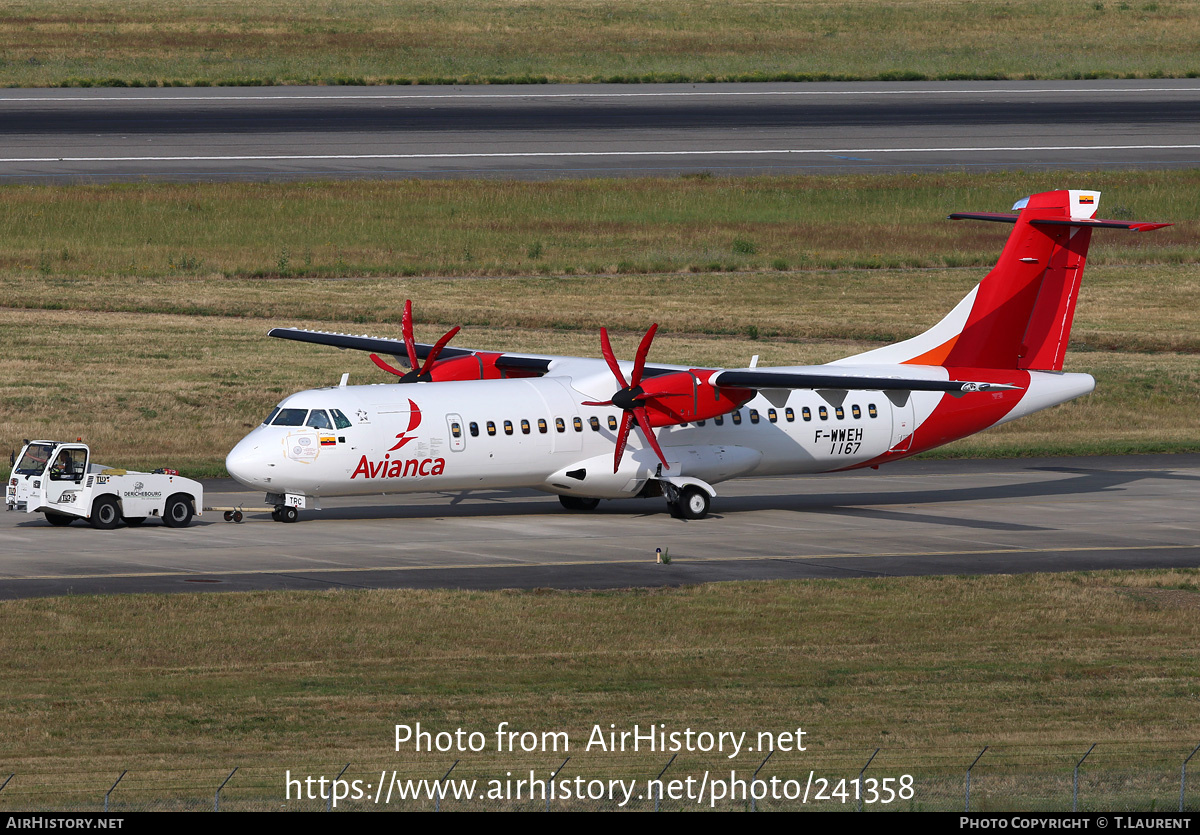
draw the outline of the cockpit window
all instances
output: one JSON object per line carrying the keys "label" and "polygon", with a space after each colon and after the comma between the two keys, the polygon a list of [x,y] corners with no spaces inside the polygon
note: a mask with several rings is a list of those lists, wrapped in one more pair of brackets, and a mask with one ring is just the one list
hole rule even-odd
{"label": "cockpit window", "polygon": [[22,456],[16,470],[18,475],[40,475],[44,471],[50,455],[54,448],[54,444],[30,444]]}
{"label": "cockpit window", "polygon": [[304,426],[308,410],[304,409],[280,409],[272,422],[272,426]]}
{"label": "cockpit window", "polygon": [[264,425],[270,425],[273,420],[280,410],[278,407],[275,407],[268,416],[263,422]]}
{"label": "cockpit window", "polygon": [[335,409],[331,409],[330,412],[333,418],[335,427],[338,429],[343,429],[351,427],[351,423],[341,410]]}
{"label": "cockpit window", "polygon": [[332,430],[332,424],[328,416],[324,410],[312,410],[309,414],[309,416],[305,425],[312,428],[319,429]]}

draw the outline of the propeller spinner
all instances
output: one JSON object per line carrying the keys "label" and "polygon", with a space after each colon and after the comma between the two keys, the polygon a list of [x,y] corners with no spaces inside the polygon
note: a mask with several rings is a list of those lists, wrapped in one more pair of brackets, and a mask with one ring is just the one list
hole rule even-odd
{"label": "propeller spinner", "polygon": [[383,370],[400,377],[397,383],[431,382],[432,378],[430,372],[444,347],[459,331],[460,327],[456,326],[437,341],[422,364],[417,356],[413,331],[412,306],[411,300],[406,300],[402,321],[402,333],[410,368],[407,372],[394,367],[374,353],[370,353],[370,358],[374,364]]}

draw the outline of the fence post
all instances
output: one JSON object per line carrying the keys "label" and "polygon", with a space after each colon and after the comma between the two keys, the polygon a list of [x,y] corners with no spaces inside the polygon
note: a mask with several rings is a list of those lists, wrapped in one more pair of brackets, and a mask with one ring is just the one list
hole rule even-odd
{"label": "fence post", "polygon": [[104,800],[104,812],[109,812],[109,797],[112,792],[127,773],[128,770],[124,770],[107,792],[106,792]]}
{"label": "fence post", "polygon": [[655,798],[655,812],[660,811],[660,805],[662,797],[662,793],[661,780],[662,776],[674,761],[678,754],[674,754],[657,776],[656,781],[659,782],[658,791]]}
{"label": "fence post", "polygon": [[[1179,811],[1183,813],[1185,806],[1186,774],[1187,764],[1200,749],[1200,745],[1197,745],[1188,757],[1183,762],[1181,770],[1181,785]],[[0,786],[1,791],[4,786]]]}
{"label": "fence post", "polygon": [[[326,811],[328,812],[332,810],[332,803],[334,791],[334,785],[331,784],[328,797],[327,798],[327,806]],[[350,763],[347,763],[334,779],[334,784],[338,781],[350,766]]]}
{"label": "fence post", "polygon": [[453,770],[459,764],[460,760],[456,760],[454,764],[448,770],[438,782],[438,790],[435,796],[435,811],[440,813],[440,802],[443,796],[444,792],[443,784]]}
{"label": "fence post", "polygon": [[548,782],[546,796],[546,811],[550,812],[550,797],[553,781],[569,761],[570,757],[567,757],[560,765],[550,776]]}
{"label": "fence post", "polygon": [[967,770],[965,782],[965,811],[970,812],[970,784],[971,774],[974,767],[982,757],[983,755],[990,746],[985,746],[977,756]]}
{"label": "fence post", "polygon": [[[758,774],[774,753],[773,748],[768,753],[767,757],[762,762],[753,774],[750,783],[750,812],[756,812],[756,800],[753,793],[753,788]],[[732,793],[732,786],[731,788],[731,795]]]}
{"label": "fence post", "polygon": [[1094,743],[1085,755],[1079,761],[1075,767],[1074,771],[1073,806],[1072,811],[1077,813],[1078,787],[1079,768],[1094,749],[1098,745]]}
{"label": "fence post", "polygon": [[863,808],[862,801],[862,781],[863,775],[873,760],[877,755],[881,749],[877,748],[860,771],[858,776],[856,793],[857,797],[857,811],[861,812]]}
{"label": "fence post", "polygon": [[235,767],[229,774],[215,792],[214,801],[214,811],[219,813],[219,796],[220,792],[233,776],[240,767]]}

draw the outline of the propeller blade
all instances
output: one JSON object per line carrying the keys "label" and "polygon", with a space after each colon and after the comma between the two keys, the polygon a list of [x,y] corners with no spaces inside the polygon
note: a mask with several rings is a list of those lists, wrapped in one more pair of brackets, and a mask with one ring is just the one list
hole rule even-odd
{"label": "propeller blade", "polygon": [[618,434],[614,460],[614,474],[618,472],[623,455],[634,418],[630,412],[623,412],[621,425]]}
{"label": "propeller blade", "polygon": [[460,326],[456,326],[448,332],[434,345],[420,370],[419,375],[427,373],[436,361],[438,356],[449,341],[458,333],[461,328]]}
{"label": "propeller blade", "polygon": [[379,357],[377,354],[371,353],[369,356],[373,363],[381,369],[397,376],[403,377],[407,372],[397,369]]}
{"label": "propeller blade", "polygon": [[647,355],[652,341],[657,329],[657,323],[650,326],[642,340],[635,356],[635,364],[630,384],[631,389],[639,386],[641,381]]}
{"label": "propeller blade", "polygon": [[610,369],[619,383],[621,388],[623,389],[628,387],[611,347],[606,328],[601,327],[601,346],[603,355]]}
{"label": "propeller blade", "polygon": [[656,437],[650,424],[649,417],[644,407],[639,407],[633,413],[636,417],[638,423],[644,434],[665,468],[669,470],[669,465],[657,441]]}
{"label": "propeller blade", "polygon": [[419,369],[420,365],[416,354],[413,330],[412,304],[411,300],[406,300],[405,306],[402,318],[402,334],[408,357],[411,368],[415,370]]}
{"label": "propeller blade", "polygon": [[612,405],[612,401],[599,402],[591,401],[586,401],[582,402],[582,405],[593,406],[608,406]]}

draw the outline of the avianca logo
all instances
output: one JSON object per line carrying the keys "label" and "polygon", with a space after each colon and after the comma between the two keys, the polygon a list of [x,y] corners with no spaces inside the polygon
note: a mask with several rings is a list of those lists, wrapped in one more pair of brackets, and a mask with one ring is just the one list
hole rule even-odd
{"label": "avianca logo", "polygon": [[409,399],[410,409],[410,418],[408,428],[402,432],[396,435],[397,443],[389,451],[395,451],[401,448],[411,441],[417,436],[407,436],[407,433],[414,431],[420,424],[422,419],[420,410],[413,400]]}
{"label": "avianca logo", "polygon": [[389,453],[399,450],[418,436],[410,435],[420,424],[422,419],[419,407],[410,399],[410,415],[408,428],[396,435],[397,442],[385,455],[382,461],[369,461],[366,455],[361,456],[359,464],[352,474],[351,479],[361,477],[369,479],[431,476],[442,475],[446,461],[442,458],[417,458],[392,460]]}

